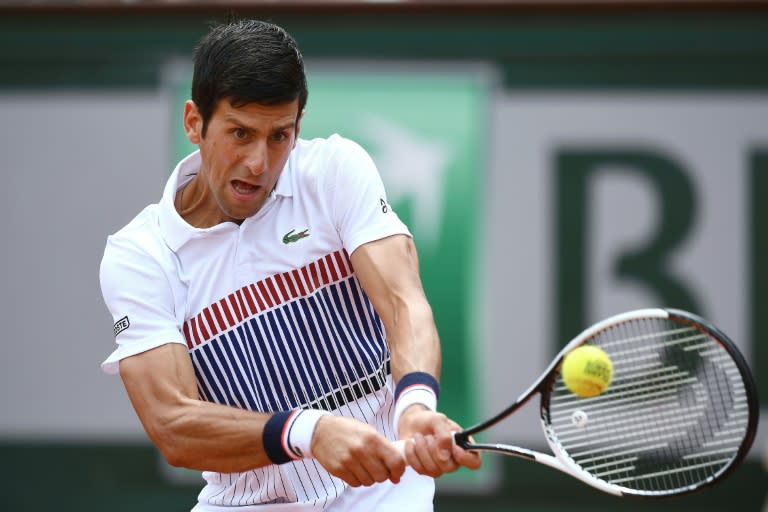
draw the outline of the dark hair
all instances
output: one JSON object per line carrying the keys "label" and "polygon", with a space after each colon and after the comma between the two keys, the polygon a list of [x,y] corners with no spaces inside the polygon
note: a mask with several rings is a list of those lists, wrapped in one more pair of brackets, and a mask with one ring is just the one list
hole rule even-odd
{"label": "dark hair", "polygon": [[227,98],[235,107],[253,103],[271,105],[289,103],[298,99],[299,114],[303,111],[308,95],[303,59],[294,38],[278,25],[256,20],[237,20],[214,27],[199,43],[194,52],[194,70],[191,95],[203,119],[202,136],[206,133],[207,126],[219,101]]}

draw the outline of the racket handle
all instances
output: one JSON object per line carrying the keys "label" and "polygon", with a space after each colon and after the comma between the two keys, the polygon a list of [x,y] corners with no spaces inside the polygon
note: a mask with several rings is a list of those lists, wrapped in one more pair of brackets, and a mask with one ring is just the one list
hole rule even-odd
{"label": "racket handle", "polygon": [[[403,458],[405,458],[405,450],[406,440],[401,439],[393,442],[394,447],[395,447]],[[456,438],[457,432],[453,432],[453,440],[456,445]]]}
{"label": "racket handle", "polygon": [[405,448],[406,440],[401,439],[393,442],[394,447],[395,447],[403,458],[405,458]]}

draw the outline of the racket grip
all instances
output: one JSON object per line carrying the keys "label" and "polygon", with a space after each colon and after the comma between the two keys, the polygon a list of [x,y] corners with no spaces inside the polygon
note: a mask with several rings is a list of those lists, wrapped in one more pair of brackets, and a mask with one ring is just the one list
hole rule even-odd
{"label": "racket grip", "polygon": [[[406,440],[401,439],[399,440],[393,441],[393,444],[403,458],[405,458],[405,450]],[[457,432],[453,432],[453,440],[454,444],[457,444],[456,438]]]}
{"label": "racket grip", "polygon": [[394,447],[395,447],[403,458],[405,458],[405,448],[406,440],[401,439],[393,442]]}

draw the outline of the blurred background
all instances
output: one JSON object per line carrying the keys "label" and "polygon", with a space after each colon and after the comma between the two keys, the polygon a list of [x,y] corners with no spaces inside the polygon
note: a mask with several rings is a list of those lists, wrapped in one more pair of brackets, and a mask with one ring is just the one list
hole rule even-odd
{"label": "blurred background", "polygon": [[[422,261],[423,278],[443,340],[445,362],[441,408],[467,426],[500,409],[523,392],[563,344],[592,322],[628,309],[665,305],[690,310],[711,319],[735,341],[751,365],[763,400],[761,428],[746,463],[719,485],[697,494],[660,502],[611,498],[553,470],[528,462],[488,455],[480,472],[460,472],[439,480],[436,511],[580,511],[765,510],[768,383],[768,180],[768,4],[754,1],[331,1],[86,1],[6,0],[0,3],[0,138],[2,274],[0,390],[0,511],[187,511],[201,488],[200,474],[168,467],[147,441],[118,378],[102,374],[98,365],[113,350],[112,321],[101,299],[97,272],[107,236],[157,199],[176,161],[192,149],[181,132],[181,107],[189,95],[191,50],[210,25],[233,15],[274,21],[293,33],[306,57],[310,94],[301,134],[306,138],[340,133],[361,143],[376,159],[395,209],[412,227]],[[546,450],[534,403],[494,434],[495,439]]]}

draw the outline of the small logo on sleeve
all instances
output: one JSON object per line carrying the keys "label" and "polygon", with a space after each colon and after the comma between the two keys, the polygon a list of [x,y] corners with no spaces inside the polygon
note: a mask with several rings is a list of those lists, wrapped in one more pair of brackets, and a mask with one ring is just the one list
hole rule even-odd
{"label": "small logo on sleeve", "polygon": [[124,315],[124,317],[118,320],[114,325],[113,331],[115,337],[120,333],[128,328],[130,324],[128,317]]}
{"label": "small logo on sleeve", "polygon": [[303,238],[310,237],[308,228],[298,233],[294,233],[295,229],[292,230],[285,234],[282,239],[282,242],[287,245],[287,244],[295,242]]}

